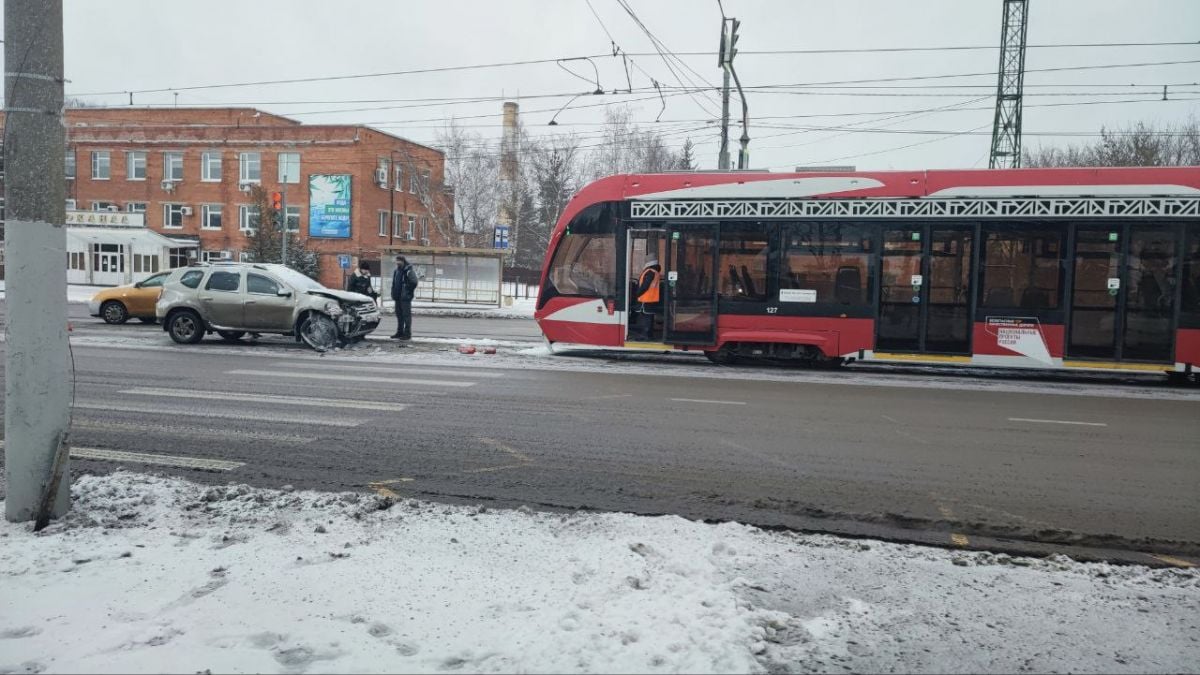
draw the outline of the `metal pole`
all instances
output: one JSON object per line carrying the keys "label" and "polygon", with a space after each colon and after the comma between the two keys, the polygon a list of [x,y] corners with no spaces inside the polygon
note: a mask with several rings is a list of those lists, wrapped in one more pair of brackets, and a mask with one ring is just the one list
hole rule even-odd
{"label": "metal pole", "polygon": [[63,264],[66,249],[63,110],[63,0],[8,0],[5,4],[5,152],[7,227],[7,331],[5,361],[5,432],[6,516],[10,521],[45,520],[46,516],[62,516],[69,508],[68,439],[73,378],[67,333],[66,279]]}
{"label": "metal pole", "polygon": [[285,171],[284,179],[284,183],[281,190],[281,213],[280,218],[283,225],[282,230],[281,263],[286,266],[288,263],[288,233],[287,210],[287,179],[289,177]]}
{"label": "metal pole", "polygon": [[740,138],[740,147],[738,163],[739,170],[744,170],[749,169],[749,154],[748,147],[750,140],[748,132],[749,117],[748,110],[748,104],[738,77],[731,64],[729,70],[731,71],[741,99],[743,112],[742,123],[742,134]]}

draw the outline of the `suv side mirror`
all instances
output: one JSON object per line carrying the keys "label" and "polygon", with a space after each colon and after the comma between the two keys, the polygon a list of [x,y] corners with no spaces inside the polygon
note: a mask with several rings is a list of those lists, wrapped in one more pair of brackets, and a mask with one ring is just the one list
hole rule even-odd
{"label": "suv side mirror", "polygon": [[283,297],[287,298],[292,296],[292,291],[287,289],[280,289],[276,292],[278,297]]}

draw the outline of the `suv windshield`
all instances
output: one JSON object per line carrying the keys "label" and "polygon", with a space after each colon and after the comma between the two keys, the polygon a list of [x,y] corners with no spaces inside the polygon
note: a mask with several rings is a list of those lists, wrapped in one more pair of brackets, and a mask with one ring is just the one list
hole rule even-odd
{"label": "suv windshield", "polygon": [[272,265],[269,270],[280,280],[298,290],[303,291],[324,289],[325,287],[316,281],[290,268],[280,265]]}

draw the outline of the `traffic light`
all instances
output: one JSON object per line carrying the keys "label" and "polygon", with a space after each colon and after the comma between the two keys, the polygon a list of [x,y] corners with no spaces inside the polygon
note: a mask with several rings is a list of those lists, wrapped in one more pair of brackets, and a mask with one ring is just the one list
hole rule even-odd
{"label": "traffic light", "polygon": [[272,208],[277,211],[283,209],[283,200],[282,193],[277,191],[271,194],[271,200]]}

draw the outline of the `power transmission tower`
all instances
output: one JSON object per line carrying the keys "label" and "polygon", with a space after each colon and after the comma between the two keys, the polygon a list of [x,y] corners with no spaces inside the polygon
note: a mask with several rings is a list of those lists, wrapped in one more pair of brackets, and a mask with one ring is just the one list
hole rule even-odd
{"label": "power transmission tower", "polygon": [[5,123],[3,148],[7,206],[7,331],[5,365],[5,420],[6,517],[12,521],[37,520],[36,528],[43,527],[51,516],[63,515],[69,507],[68,440],[72,379],[67,330],[66,278],[63,265],[66,250],[63,107],[63,0],[8,0],[4,7],[5,80],[4,85]]}
{"label": "power transmission tower", "polygon": [[989,164],[990,168],[1019,168],[1021,164],[1022,97],[1028,15],[1028,0],[1004,0],[1004,4],[995,116]]}

